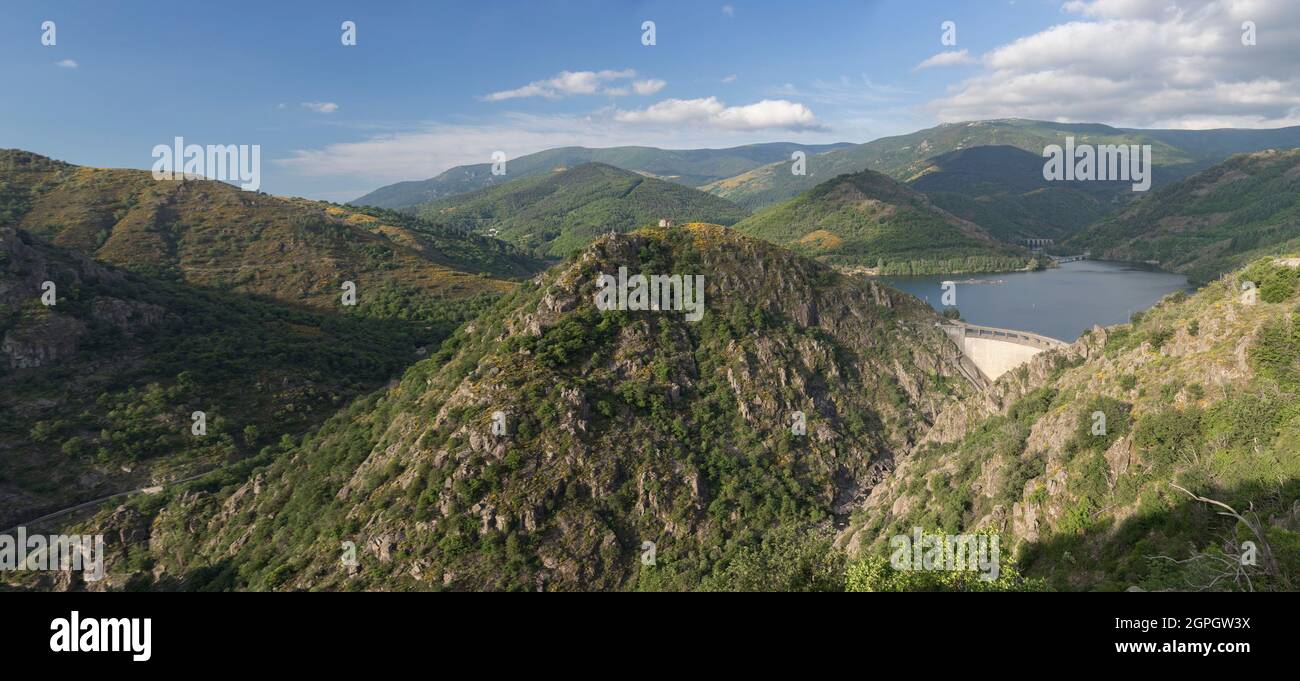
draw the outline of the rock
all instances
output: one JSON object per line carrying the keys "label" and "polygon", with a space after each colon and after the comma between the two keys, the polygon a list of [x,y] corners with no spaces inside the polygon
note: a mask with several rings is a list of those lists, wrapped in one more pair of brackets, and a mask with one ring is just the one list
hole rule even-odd
{"label": "rock", "polygon": [[50,312],[38,315],[35,319],[26,318],[19,322],[19,326],[6,332],[0,344],[0,351],[5,357],[11,370],[35,368],[55,363],[74,354],[77,350],[79,338],[86,332],[85,324],[74,318]]}

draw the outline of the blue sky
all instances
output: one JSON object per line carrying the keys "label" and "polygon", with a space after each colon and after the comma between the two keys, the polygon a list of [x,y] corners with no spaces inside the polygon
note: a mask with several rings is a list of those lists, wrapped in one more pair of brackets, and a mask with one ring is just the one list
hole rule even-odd
{"label": "blue sky", "polygon": [[[860,142],[952,120],[1010,115],[1165,127],[1266,126],[1294,123],[1299,103],[1294,99],[1296,11],[1259,8],[1261,46],[1248,53],[1235,49],[1236,8],[1212,0],[1155,0],[871,0],[787,2],[778,0],[431,2],[73,2],[8,0],[0,17],[0,147],[18,147],[84,165],[149,168],[151,149],[179,135],[199,144],[261,144],[264,191],[342,201],[398,179],[422,179],[460,163],[487,162],[495,149],[512,157],[554,146],[640,144],[678,148],[783,140]],[[1222,88],[1224,80],[1243,89],[1198,105],[1198,88]],[[1189,48],[1215,82],[1198,82],[1185,74]],[[357,22],[358,45],[340,45],[342,21]],[[57,45],[43,47],[41,24],[49,19],[57,25]],[[957,24],[957,46],[940,45],[943,21]],[[656,46],[641,45],[641,23],[656,22]],[[943,65],[917,68],[944,51]],[[1133,82],[1141,69],[1156,71],[1148,81]],[[1135,107],[1134,92],[1149,100]]]}

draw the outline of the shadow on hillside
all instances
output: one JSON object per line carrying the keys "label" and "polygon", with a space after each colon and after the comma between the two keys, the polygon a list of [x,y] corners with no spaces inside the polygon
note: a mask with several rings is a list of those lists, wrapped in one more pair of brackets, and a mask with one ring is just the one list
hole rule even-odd
{"label": "shadow on hillside", "polygon": [[1230,489],[1205,485],[1193,490],[1200,496],[1226,503],[1240,514],[1258,523],[1277,566],[1272,570],[1266,569],[1265,550],[1248,527],[1234,518],[1218,513],[1225,510],[1197,500],[1170,486],[1162,501],[1176,503],[1172,508],[1163,504],[1157,509],[1142,509],[1117,524],[1110,518],[1078,532],[1051,536],[1023,547],[1020,562],[1027,576],[1044,578],[1056,590],[1124,590],[1136,585],[1145,590],[1247,589],[1244,578],[1239,587],[1232,577],[1213,582],[1226,565],[1207,558],[1188,561],[1198,553],[1231,550],[1235,558],[1246,540],[1256,542],[1258,553],[1255,566],[1242,566],[1256,591],[1300,589],[1295,577],[1300,572],[1300,479],[1291,479],[1279,486],[1253,483]]}

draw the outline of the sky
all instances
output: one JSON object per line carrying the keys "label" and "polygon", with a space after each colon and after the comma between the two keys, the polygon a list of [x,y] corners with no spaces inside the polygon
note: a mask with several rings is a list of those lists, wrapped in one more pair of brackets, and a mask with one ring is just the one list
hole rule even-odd
{"label": "sky", "polygon": [[[725,147],[758,142],[864,142],[948,122],[1009,117],[1163,128],[1274,127],[1300,124],[1300,2],[1293,0],[557,0],[168,2],[83,0],[3,0],[0,17],[0,148],[21,148],[84,166],[150,168],[152,148],[181,136],[188,143],[261,145],[263,191],[344,202],[391,182],[428,178],[455,165],[489,162],[497,150],[511,158],[557,146]],[[356,25],[356,45],[341,44],[345,20]],[[46,21],[55,23],[54,45],[44,45]],[[644,45],[646,21],[654,22],[654,45]],[[1242,40],[1246,21],[1255,24],[1253,45]]]}

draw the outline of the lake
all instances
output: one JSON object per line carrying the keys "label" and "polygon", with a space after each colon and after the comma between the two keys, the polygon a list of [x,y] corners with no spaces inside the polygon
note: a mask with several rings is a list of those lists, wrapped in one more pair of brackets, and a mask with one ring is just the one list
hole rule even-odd
{"label": "lake", "polygon": [[1066,263],[1054,269],[1032,272],[968,275],[878,277],[879,281],[914,295],[941,311],[941,281],[956,281],[956,305],[965,321],[975,324],[1029,331],[1072,342],[1095,324],[1104,326],[1127,322],[1133,313],[1149,308],[1170,292],[1189,289],[1186,277],[1137,264],[1085,260]]}

